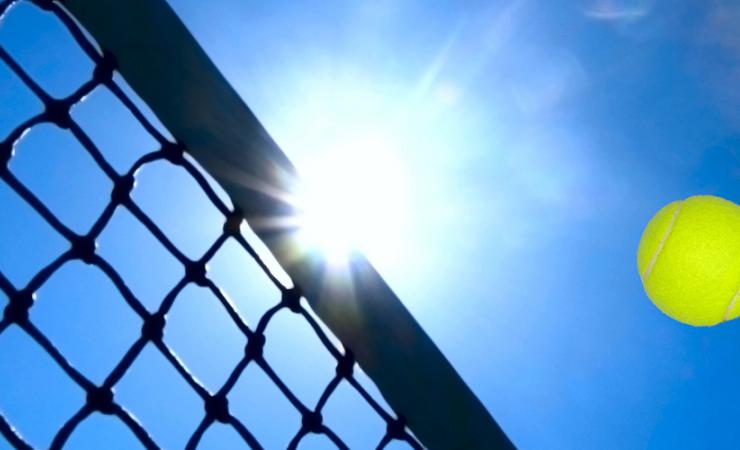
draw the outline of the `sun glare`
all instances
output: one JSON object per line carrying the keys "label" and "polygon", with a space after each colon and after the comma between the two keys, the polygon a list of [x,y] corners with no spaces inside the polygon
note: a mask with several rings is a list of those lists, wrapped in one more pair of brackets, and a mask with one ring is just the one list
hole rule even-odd
{"label": "sun glare", "polygon": [[400,229],[405,221],[405,176],[394,140],[378,133],[340,140],[321,151],[300,167],[303,185],[298,204],[302,213],[300,219],[300,238],[307,247],[322,252],[329,262],[335,264],[345,262],[352,251],[360,251],[372,259],[391,260],[401,235]]}

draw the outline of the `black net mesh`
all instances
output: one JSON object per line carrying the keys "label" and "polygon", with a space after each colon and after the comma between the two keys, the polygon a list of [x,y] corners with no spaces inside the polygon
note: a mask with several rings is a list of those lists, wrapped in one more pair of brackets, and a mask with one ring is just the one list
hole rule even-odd
{"label": "black net mesh", "polygon": [[[154,346],[200,398],[203,406],[202,419],[187,441],[187,448],[195,448],[208,428],[216,422],[230,425],[250,448],[263,448],[249,427],[230,412],[229,403],[243,401],[229,395],[247,366],[258,366],[302,417],[288,448],[296,448],[304,437],[312,433],[323,434],[339,448],[349,448],[322,419],[322,409],[342,381],[348,382],[386,424],[386,431],[377,443],[367,443],[384,449],[391,441],[404,441],[413,448],[422,448],[405,427],[403,418],[394,416],[369,394],[353,373],[355,365],[351,351],[339,349],[310,312],[302,305],[300,288],[286,286],[275,276],[246,239],[243,230],[243,219],[238,210],[229,207],[219,196],[207,177],[186,156],[187,149],[165,137],[127,95],[114,79],[116,63],[112,55],[97,50],[62,7],[55,2],[38,0],[30,3],[53,15],[66,26],[77,43],[94,65],[90,78],[72,94],[63,98],[54,98],[27,74],[0,42],[0,59],[44,105],[43,113],[27,118],[0,141],[0,179],[69,243],[68,249],[43,267],[25,286],[16,286],[0,270],[0,290],[9,298],[0,325],[0,335],[17,326],[40,346],[68,377],[86,393],[86,400],[56,433],[50,448],[61,448],[79,425],[94,413],[114,416],[127,426],[146,448],[159,448],[158,444],[135,416],[116,398],[115,387],[125,376],[145,347]],[[59,348],[30,319],[30,311],[34,306],[35,294],[64,264],[79,261],[97,268],[112,282],[123,300],[140,319],[140,334],[101,384],[97,384],[71,364]],[[73,136],[92,158],[113,186],[109,201],[88,232],[83,235],[76,233],[54,214],[11,170],[10,163],[14,156],[14,147],[31,127],[50,122]],[[196,378],[164,340],[168,315],[183,289],[191,284],[209,289],[246,339],[243,355],[222,386],[213,393]],[[192,260],[185,255],[132,198],[137,171],[151,163],[165,160],[189,175],[223,216],[223,225],[218,237],[200,258]],[[134,294],[121,274],[99,253],[96,242],[118,208],[129,211],[181,265],[185,274],[161,301],[155,312],[150,312]],[[316,404],[312,406],[304,404],[275,372],[262,351],[270,337],[269,324],[277,314],[296,314],[305,319],[336,363],[335,376],[328,383]],[[70,113],[71,108],[99,86],[105,86],[158,143],[159,148],[141,157],[123,174],[117,172]],[[207,264],[229,239],[235,241],[253,260],[281,293],[281,298],[259,318],[255,327],[248,326],[227,295],[208,275]],[[0,414],[0,433],[15,448],[32,448],[4,414]],[[15,1],[0,2],[0,21],[10,7]]]}

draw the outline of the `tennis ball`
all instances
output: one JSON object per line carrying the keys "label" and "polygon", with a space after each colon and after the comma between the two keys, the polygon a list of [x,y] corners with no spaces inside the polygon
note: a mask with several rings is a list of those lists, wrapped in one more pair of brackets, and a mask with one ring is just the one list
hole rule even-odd
{"label": "tennis ball", "polygon": [[709,326],[733,319],[740,315],[740,206],[724,199],[712,196],[694,196],[682,201],[676,201],[662,208],[649,222],[642,236],[638,251],[638,268],[646,294],[660,310],[675,320],[694,326]]}

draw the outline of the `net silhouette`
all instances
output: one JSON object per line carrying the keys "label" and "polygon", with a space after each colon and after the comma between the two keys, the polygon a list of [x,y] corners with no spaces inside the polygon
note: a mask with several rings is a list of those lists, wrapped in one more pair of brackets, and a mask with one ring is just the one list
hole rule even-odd
{"label": "net silhouette", "polygon": [[[304,437],[312,433],[323,434],[340,449],[349,448],[323,420],[322,409],[342,381],[348,382],[386,424],[386,431],[377,444],[377,448],[384,448],[394,440],[401,440],[417,450],[423,448],[406,428],[404,419],[393,414],[376,401],[354,376],[355,363],[351,350],[339,349],[301,302],[302,295],[299,286],[288,287],[275,276],[247,240],[242,230],[243,218],[239,210],[226,205],[196,166],[185,157],[187,148],[164,137],[113,79],[116,66],[115,58],[107,52],[100,52],[58,2],[43,0],[25,0],[59,19],[94,65],[90,79],[66,98],[54,98],[29,76],[0,43],[0,60],[35,94],[45,107],[44,112],[26,119],[0,141],[0,179],[70,244],[68,249],[37,272],[25,286],[15,286],[0,270],[0,288],[9,299],[0,323],[0,335],[12,327],[20,328],[48,354],[71,380],[86,392],[86,402],[58,430],[51,444],[52,449],[62,448],[77,427],[95,412],[117,417],[147,449],[155,449],[160,447],[140,422],[116,399],[114,388],[124,377],[145,346],[152,343],[200,398],[203,405],[202,420],[189,438],[186,448],[195,448],[208,428],[216,422],[230,425],[251,449],[263,448],[247,425],[229,412],[229,393],[249,365],[258,366],[303,418],[288,448],[296,448]],[[98,268],[113,284],[123,300],[140,319],[141,332],[103,382],[97,385],[71,364],[58,348],[30,319],[36,293],[63,265],[77,260]],[[81,236],[65,225],[10,169],[14,147],[32,127],[44,123],[53,124],[71,134],[81,145],[113,184],[109,202],[88,232]],[[209,289],[247,340],[243,356],[230,373],[225,383],[215,392],[209,391],[183,363],[163,339],[167,323],[167,315],[183,289],[192,284]],[[132,199],[137,171],[151,163],[164,160],[186,172],[198,185],[223,218],[223,226],[219,236],[198,260],[189,259]],[[166,295],[155,312],[148,311],[127,285],[126,281],[97,251],[96,242],[118,208],[123,208],[133,215],[182,266],[184,275]],[[270,334],[267,326],[277,314],[297,314],[305,319],[336,363],[335,375],[327,384],[317,403],[312,407],[301,402],[271,367],[262,351]],[[117,172],[70,114],[70,109],[99,86],[105,86],[158,143],[159,148],[142,156],[122,175]],[[255,327],[251,328],[222,289],[208,276],[207,263],[229,239],[235,241],[252,259],[281,293],[280,300],[263,314]],[[0,433],[13,446],[20,449],[33,448],[0,412]],[[17,0],[0,1],[0,21],[8,10]]]}

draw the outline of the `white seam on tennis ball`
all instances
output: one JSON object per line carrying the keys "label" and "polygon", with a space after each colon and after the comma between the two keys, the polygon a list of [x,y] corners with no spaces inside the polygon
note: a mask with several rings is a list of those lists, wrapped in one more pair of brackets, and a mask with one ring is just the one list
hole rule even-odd
{"label": "white seam on tennis ball", "polygon": [[678,206],[660,242],[658,247],[655,252],[648,265],[643,273],[642,278],[643,282],[646,282],[651,273],[659,255],[663,249],[667,239],[669,236],[685,201],[681,201]]}
{"label": "white seam on tennis ball", "polygon": [[729,320],[729,316],[731,312],[738,300],[740,300],[740,286],[739,286],[737,291],[731,301],[727,309],[724,314],[723,321],[725,321]]}

